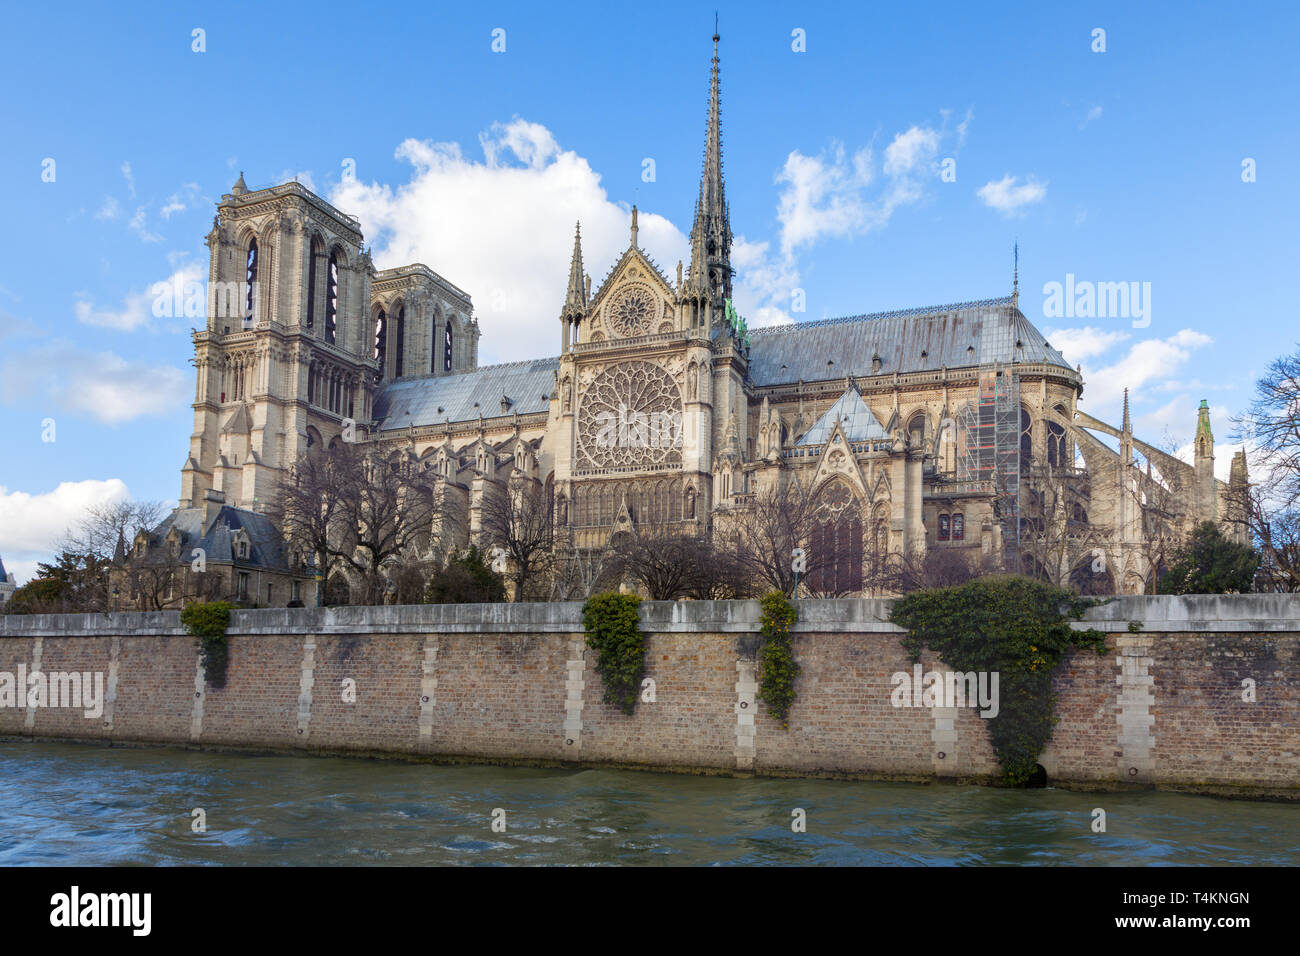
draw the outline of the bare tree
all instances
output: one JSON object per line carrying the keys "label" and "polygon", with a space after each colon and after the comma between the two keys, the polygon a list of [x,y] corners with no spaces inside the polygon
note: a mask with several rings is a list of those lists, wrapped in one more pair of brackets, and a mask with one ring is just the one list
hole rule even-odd
{"label": "bare tree", "polygon": [[1099,560],[1104,567],[1104,539],[1091,523],[1084,520],[1081,509],[1087,497],[1082,491],[1088,477],[1080,469],[1043,465],[1032,467],[1020,490],[1019,518],[1021,527],[1019,545],[1022,571],[1060,587],[1069,587],[1072,579],[1077,579],[1083,568],[1090,570]]}
{"label": "bare tree", "polygon": [[1236,428],[1234,436],[1250,445],[1253,452],[1252,471],[1260,473],[1266,500],[1275,508],[1290,512],[1300,506],[1300,349],[1295,354],[1274,360],[1256,384],[1256,396],[1247,411],[1233,419]]}
{"label": "bare tree", "polygon": [[1262,592],[1300,592],[1300,509],[1286,509],[1275,506],[1269,498],[1267,490],[1256,486],[1244,485],[1230,489],[1227,504],[1232,520],[1244,525],[1249,537],[1260,551],[1261,563],[1256,578],[1256,590]]}
{"label": "bare tree", "polygon": [[985,572],[980,564],[978,550],[972,554],[972,549],[931,547],[922,555],[913,554],[899,563],[898,571],[891,577],[897,584],[897,591],[904,593],[921,589],[955,587],[981,576]]}
{"label": "bare tree", "polygon": [[[760,582],[768,589],[778,590],[788,595],[795,593],[796,575],[815,577],[821,569],[834,565],[835,555],[826,549],[812,547],[814,533],[822,520],[817,508],[803,487],[793,477],[783,486],[778,479],[754,493],[747,505],[721,520],[721,535],[734,535],[738,557],[746,577],[751,581]],[[803,550],[803,564],[797,573],[794,555],[796,549]]]}
{"label": "bare tree", "polygon": [[620,533],[613,543],[613,562],[618,574],[628,582],[634,584],[652,600],[674,600],[703,585],[702,578],[709,574],[710,542],[705,538],[674,524],[647,524],[637,526],[635,531]]}
{"label": "bare tree", "polygon": [[484,492],[480,513],[481,536],[486,550],[499,546],[504,553],[507,565],[506,576],[513,584],[512,602],[525,600],[525,588],[546,570],[551,559],[554,534],[553,503],[543,483],[514,472],[502,483],[490,483]]}
{"label": "bare tree", "polygon": [[556,549],[553,553],[548,595],[550,600],[564,600],[585,599],[610,585],[616,575],[612,550],[600,548],[578,548],[569,546]]}
{"label": "bare tree", "polygon": [[1261,590],[1300,592],[1300,349],[1295,354],[1276,359],[1256,384],[1256,396],[1246,412],[1234,418],[1234,438],[1243,442],[1251,461],[1251,475],[1255,483],[1230,488],[1228,506],[1231,518],[1245,527],[1263,557],[1256,585]]}
{"label": "bare tree", "polygon": [[91,554],[104,558],[111,558],[120,539],[129,547],[139,531],[150,531],[160,523],[167,511],[161,502],[124,500],[89,507],[81,519],[66,532],[62,549],[84,554]]}
{"label": "bare tree", "polygon": [[[1126,491],[1135,501],[1141,521],[1141,540],[1137,548],[1148,568],[1151,593],[1158,593],[1160,571],[1184,544],[1196,523],[1193,511],[1194,491],[1192,477],[1194,473],[1190,466],[1179,467],[1176,463],[1153,462],[1148,458],[1147,474],[1140,474]],[[1164,442],[1166,455],[1174,457],[1178,447],[1178,441],[1171,437]]]}
{"label": "bare tree", "polygon": [[328,450],[308,452],[291,467],[281,484],[279,499],[272,515],[292,547],[314,554],[318,571],[327,577],[342,572],[349,580],[350,599],[356,603],[376,604],[392,598],[399,585],[389,577],[413,556],[427,553],[434,500],[429,482],[412,460],[400,455],[385,459],[374,446],[346,443]]}

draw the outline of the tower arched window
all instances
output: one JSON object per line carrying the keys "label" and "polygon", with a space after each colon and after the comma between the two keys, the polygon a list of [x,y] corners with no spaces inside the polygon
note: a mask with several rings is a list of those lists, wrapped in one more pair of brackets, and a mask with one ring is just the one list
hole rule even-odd
{"label": "tower arched window", "polygon": [[384,375],[386,363],[387,331],[387,317],[385,311],[381,309],[376,316],[374,348],[373,356],[379,365],[378,374],[381,379]]}
{"label": "tower arched window", "polygon": [[314,328],[315,314],[315,304],[317,292],[317,264],[319,253],[315,240],[310,245],[307,287],[305,291],[307,300],[305,320],[305,326],[309,329]]}
{"label": "tower arched window", "polygon": [[246,260],[246,296],[244,316],[244,328],[250,327],[254,323],[256,297],[255,292],[259,261],[258,244],[256,238],[252,238],[249,243]]}
{"label": "tower arched window", "polygon": [[404,319],[405,311],[404,306],[400,306],[396,317],[395,326],[394,361],[392,371],[392,378],[399,378],[404,373],[404,331],[405,323]]}
{"label": "tower arched window", "polygon": [[444,338],[444,371],[451,372],[453,365],[453,335],[452,324],[449,319],[445,325]]}
{"label": "tower arched window", "polygon": [[336,250],[331,252],[328,265],[326,297],[325,336],[325,341],[330,344],[336,344],[337,330],[339,278],[338,254]]}

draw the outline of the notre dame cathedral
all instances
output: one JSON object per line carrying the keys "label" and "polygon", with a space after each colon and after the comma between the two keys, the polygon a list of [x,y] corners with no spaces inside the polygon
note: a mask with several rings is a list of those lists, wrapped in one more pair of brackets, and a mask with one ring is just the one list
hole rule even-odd
{"label": "notre dame cathedral", "polygon": [[[744,514],[763,490],[796,485],[817,502],[840,557],[821,573],[824,593],[861,593],[863,554],[922,555],[945,548],[984,568],[1019,566],[1098,594],[1149,591],[1162,555],[1152,542],[1204,519],[1228,522],[1226,484],[1214,478],[1214,440],[1203,402],[1190,465],[1134,437],[1126,403],[1120,428],[1081,413],[1082,377],[1020,311],[1016,289],[1004,297],[748,330],[732,304],[731,227],[722,166],[718,38],[714,36],[703,168],[690,234],[690,262],[667,276],[638,246],[636,209],[632,209],[629,246],[595,289],[585,269],[580,234],[575,235],[569,275],[556,277],[558,356],[479,367],[479,329],[468,294],[421,263],[377,271],[364,247],[360,222],[295,182],[250,192],[241,178],[221,201],[209,236],[211,304],[205,329],[195,332],[195,422],[177,510],[131,551],[203,549],[239,597],[260,604],[315,603],[310,576],[294,566],[267,515],[283,473],[311,448],[346,440],[377,443],[385,453],[409,456],[463,502],[465,538],[481,537],[481,489],[517,476],[546,485],[558,533],[578,548],[603,549],[616,529],[668,524],[703,533]],[[1232,482],[1246,482],[1244,455],[1232,461]],[[557,222],[554,240],[567,242],[568,227]]]}

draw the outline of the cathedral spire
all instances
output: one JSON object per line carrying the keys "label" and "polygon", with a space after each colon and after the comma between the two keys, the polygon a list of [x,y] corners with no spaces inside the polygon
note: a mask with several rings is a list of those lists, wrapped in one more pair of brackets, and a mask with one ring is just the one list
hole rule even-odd
{"label": "cathedral spire", "polygon": [[1016,240],[1013,249],[1013,279],[1012,302],[1013,308],[1018,308],[1018,240]]}
{"label": "cathedral spire", "polygon": [[571,307],[583,309],[587,306],[584,281],[584,269],[582,257],[580,229],[580,221],[575,225],[575,237],[569,278],[566,295],[565,306],[566,311]]}
{"label": "cathedral spire", "polygon": [[574,245],[565,299],[560,318],[562,329],[561,351],[565,354],[569,353],[572,342],[576,342],[580,326],[585,316],[588,302],[588,284],[584,274],[581,246],[580,222],[575,225]]}
{"label": "cathedral spire", "polygon": [[690,288],[698,295],[707,299],[720,309],[722,301],[731,297],[731,279],[730,252],[732,239],[722,171],[719,62],[718,47],[720,37],[715,28],[703,169],[691,235]]}
{"label": "cathedral spire", "polygon": [[1129,389],[1126,387],[1123,394],[1123,407],[1122,430],[1126,434],[1131,432],[1130,410],[1129,397]]}

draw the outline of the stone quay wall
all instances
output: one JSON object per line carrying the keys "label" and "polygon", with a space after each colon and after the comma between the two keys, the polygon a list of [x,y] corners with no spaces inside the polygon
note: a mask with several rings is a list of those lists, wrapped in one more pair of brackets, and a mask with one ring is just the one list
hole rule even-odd
{"label": "stone quay wall", "polygon": [[[647,637],[646,676],[654,681],[654,702],[639,702],[632,717],[605,703],[577,603],[308,608],[235,611],[230,619],[228,680],[221,689],[207,683],[194,638],[181,629],[178,612],[0,617],[0,736],[551,765],[601,765],[705,773],[838,776],[863,779],[992,781],[998,772],[985,721],[973,707],[895,707],[891,675],[913,671],[897,628],[888,622],[890,600],[802,600],[792,639],[801,671],[787,730],[770,718],[757,695],[758,603],[751,601],[642,603],[641,626]],[[1286,799],[1300,799],[1300,595],[1125,597],[1091,609],[1080,626],[1108,631],[1108,653],[1070,652],[1054,679],[1059,721],[1040,761],[1052,785],[1113,789],[1136,785]],[[72,707],[30,706],[21,693],[6,706],[4,676],[37,671],[103,675],[103,705],[94,717]],[[924,670],[949,670],[934,655],[925,656]]]}

